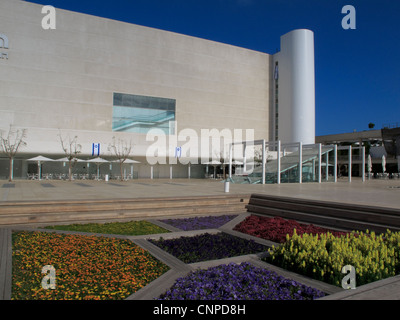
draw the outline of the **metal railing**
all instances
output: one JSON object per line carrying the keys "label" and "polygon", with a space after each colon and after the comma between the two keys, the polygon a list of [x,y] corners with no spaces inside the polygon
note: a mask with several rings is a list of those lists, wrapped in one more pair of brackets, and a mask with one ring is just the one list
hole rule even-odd
{"label": "metal railing", "polygon": [[391,129],[400,127],[400,122],[392,122],[394,123],[383,124],[382,128],[385,129]]}

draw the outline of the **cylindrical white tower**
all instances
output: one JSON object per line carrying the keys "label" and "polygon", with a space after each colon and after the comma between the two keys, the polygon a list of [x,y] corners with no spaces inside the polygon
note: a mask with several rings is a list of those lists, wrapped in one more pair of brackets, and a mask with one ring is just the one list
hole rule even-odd
{"label": "cylindrical white tower", "polygon": [[315,78],[314,55],[314,36],[313,31],[302,29],[289,32],[281,37],[281,51],[274,56],[275,74],[275,90],[274,97],[276,116],[275,126],[278,125],[276,132],[275,139],[285,142],[301,142],[304,144],[315,144]]}

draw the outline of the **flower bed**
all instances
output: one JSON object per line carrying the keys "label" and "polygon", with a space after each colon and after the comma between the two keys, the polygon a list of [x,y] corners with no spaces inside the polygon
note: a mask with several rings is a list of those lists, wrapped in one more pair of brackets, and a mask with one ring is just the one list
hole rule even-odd
{"label": "flower bed", "polygon": [[277,275],[275,272],[256,267],[249,263],[243,263],[239,265],[231,263],[227,265],[222,265],[203,270],[194,271],[184,278],[179,278],[170,289],[159,297],[159,300],[227,300],[233,299],[238,300],[309,300],[321,297],[325,295],[323,292]]}
{"label": "flower bed", "polygon": [[242,239],[222,232],[217,234],[211,234],[207,233],[196,236],[189,237],[189,236],[166,240],[162,238],[158,240],[148,240],[152,243],[158,246],[176,257],[186,263],[191,263],[224,258],[266,251],[266,247],[253,241]]}
{"label": "flower bed", "polygon": [[302,224],[294,220],[287,220],[280,217],[268,218],[270,217],[262,217],[254,215],[251,215],[234,227],[234,230],[268,240],[280,243],[286,242],[286,235],[292,236],[295,228],[298,235],[306,233],[311,234],[319,234],[329,232],[336,236],[345,235],[345,232],[332,231],[325,228],[318,227],[311,224]]}
{"label": "flower bed", "polygon": [[160,221],[178,228],[185,231],[194,230],[207,229],[218,228],[220,227],[234,218],[238,215],[222,215],[220,216],[194,217],[193,218],[171,219],[160,220]]}
{"label": "flower bed", "polygon": [[[103,237],[73,235],[38,232],[19,232],[13,234],[13,258],[12,300],[33,299],[83,299],[112,300],[123,299],[130,295],[160,276],[170,268],[153,257],[146,251],[127,240],[115,239]],[[45,275],[40,272],[45,265],[52,265],[56,271],[56,289],[42,289],[41,282]]]}
{"label": "flower bed", "polygon": [[68,231],[74,231],[96,233],[110,234],[131,235],[133,236],[138,235],[165,233],[170,232],[165,229],[144,220],[142,221],[116,222],[104,223],[73,224],[69,225],[63,225],[49,226],[45,229],[63,230]]}
{"label": "flower bed", "polygon": [[334,285],[341,286],[341,282],[344,276],[341,272],[343,266],[350,265],[354,267],[356,272],[356,285],[361,285],[389,277],[399,274],[400,270],[399,248],[400,242],[400,232],[393,233],[389,231],[378,236],[374,233],[352,232],[348,234],[337,237],[330,233],[315,235],[304,234],[300,236],[295,232],[292,237],[288,237],[286,242],[269,250],[270,256],[264,259],[268,262],[293,271]]}

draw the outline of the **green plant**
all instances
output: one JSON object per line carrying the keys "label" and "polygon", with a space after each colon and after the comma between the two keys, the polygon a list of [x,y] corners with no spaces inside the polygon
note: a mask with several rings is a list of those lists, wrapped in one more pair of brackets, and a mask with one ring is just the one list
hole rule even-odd
{"label": "green plant", "polygon": [[398,274],[400,266],[399,255],[398,251],[400,240],[400,232],[394,233],[388,230],[387,233],[378,235],[373,232],[358,232],[354,231],[336,238],[330,233],[316,235],[304,234],[300,236],[295,232],[292,237],[287,236],[287,241],[279,246],[269,249],[269,256],[265,260],[282,267],[334,285],[341,286],[341,281],[344,275],[341,272],[343,266],[348,265],[352,265],[356,271],[356,284],[360,285],[393,276]]}
{"label": "green plant", "polygon": [[132,235],[132,236],[137,235],[154,234],[161,233],[165,233],[170,232],[165,229],[144,220],[141,221],[118,222],[102,223],[74,224],[69,225],[47,226],[46,229],[62,230],[69,231],[74,231],[96,233],[109,234]]}

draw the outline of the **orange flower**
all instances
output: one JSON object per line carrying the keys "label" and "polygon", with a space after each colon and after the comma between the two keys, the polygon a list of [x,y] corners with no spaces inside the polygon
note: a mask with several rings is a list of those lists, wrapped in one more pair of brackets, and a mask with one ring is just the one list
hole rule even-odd
{"label": "orange flower", "polygon": [[[148,253],[128,240],[102,237],[35,232],[18,232],[13,235],[13,282],[12,299],[101,299],[123,299],[167,271],[168,267],[157,260]],[[53,265],[56,270],[56,290],[45,290],[41,288],[41,282],[44,276],[41,272],[41,267],[48,264]],[[140,284],[144,273],[149,275],[144,283]]]}

